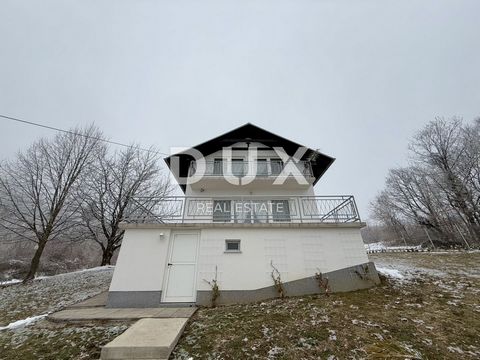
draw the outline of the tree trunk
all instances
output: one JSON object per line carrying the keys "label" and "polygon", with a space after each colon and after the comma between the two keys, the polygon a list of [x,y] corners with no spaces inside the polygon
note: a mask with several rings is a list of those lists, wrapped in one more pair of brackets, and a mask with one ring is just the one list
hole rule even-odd
{"label": "tree trunk", "polygon": [[23,283],[27,283],[29,281],[33,280],[35,276],[39,266],[41,257],[47,242],[43,240],[41,240],[38,244],[37,250],[36,250],[31,262],[28,274],[26,276],[23,281]]}
{"label": "tree trunk", "polygon": [[476,224],[476,222],[473,216],[469,218],[467,224],[467,230],[470,236],[470,239],[476,242],[477,242],[477,239],[480,239],[480,226]]}
{"label": "tree trunk", "polygon": [[115,249],[114,248],[112,245],[109,244],[103,249],[102,254],[102,260],[100,266],[111,265],[111,260],[114,254]]}

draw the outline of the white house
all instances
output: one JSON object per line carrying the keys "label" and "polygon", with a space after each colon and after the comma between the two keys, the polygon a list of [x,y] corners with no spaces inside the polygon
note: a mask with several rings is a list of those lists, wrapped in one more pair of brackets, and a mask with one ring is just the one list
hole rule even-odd
{"label": "white house", "polygon": [[207,281],[217,278],[220,294],[217,302],[223,304],[255,301],[277,296],[272,277],[273,267],[279,271],[287,296],[319,293],[323,291],[315,279],[315,274],[321,272],[323,277],[329,279],[330,291],[347,291],[370,287],[379,281],[373,262],[369,263],[360,234],[361,222],[353,196],[315,196],[314,186],[333,162],[333,158],[248,123],[218,137],[166,158],[166,162],[186,196],[155,199],[138,199],[123,226],[126,230],[109,291],[108,307],[152,307],[175,303],[206,305],[210,303],[211,288]]}

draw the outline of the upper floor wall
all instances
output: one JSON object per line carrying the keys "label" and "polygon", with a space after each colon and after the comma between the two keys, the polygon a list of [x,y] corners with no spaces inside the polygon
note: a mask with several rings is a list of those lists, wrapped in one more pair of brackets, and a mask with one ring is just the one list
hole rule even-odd
{"label": "upper floor wall", "polygon": [[333,158],[313,149],[306,147],[249,123],[202,143],[168,157],[164,159],[185,194],[189,196],[213,196],[217,194],[236,195],[291,195],[300,196],[313,195],[313,186],[318,181],[333,162]]}
{"label": "upper floor wall", "polygon": [[301,160],[293,157],[289,158],[259,142],[248,144],[244,142],[239,142],[196,160],[192,160],[189,166],[186,190],[186,195],[192,196],[210,196],[227,194],[236,195],[265,195],[274,194],[297,195],[313,195],[313,184],[315,180],[311,162],[307,160]]}

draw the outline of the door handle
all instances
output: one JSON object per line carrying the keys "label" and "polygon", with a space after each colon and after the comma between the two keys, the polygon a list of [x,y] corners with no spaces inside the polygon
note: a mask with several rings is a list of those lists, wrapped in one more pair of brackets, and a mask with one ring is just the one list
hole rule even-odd
{"label": "door handle", "polygon": [[171,263],[167,263],[167,267],[168,266],[174,265]]}

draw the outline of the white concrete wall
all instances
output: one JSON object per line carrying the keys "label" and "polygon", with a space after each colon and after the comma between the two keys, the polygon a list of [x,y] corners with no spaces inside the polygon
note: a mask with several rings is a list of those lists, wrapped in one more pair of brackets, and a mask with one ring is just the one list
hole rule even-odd
{"label": "white concrete wall", "polygon": [[[212,280],[217,265],[219,286],[224,290],[247,290],[256,289],[272,285],[270,260],[272,260],[281,273],[283,281],[291,281],[313,276],[318,268],[322,272],[328,272],[368,262],[359,228],[315,228],[299,227],[295,228],[273,227],[258,228],[253,226],[237,228],[227,227],[199,228],[200,236],[199,255],[197,269],[197,290],[210,290],[209,286],[204,280]],[[162,290],[166,268],[170,230],[166,229],[127,229],[123,241],[110,289],[112,291],[155,291]],[[226,188],[221,188],[214,185],[200,192],[187,186],[186,196],[226,197],[231,196],[315,196],[312,185],[266,186],[259,181],[247,187],[233,185]],[[241,239],[241,253],[225,253],[225,239]],[[277,158],[273,151],[260,151],[259,156]],[[212,160],[222,152],[208,155],[207,160]],[[161,232],[165,233],[162,241],[159,236]],[[235,155],[242,155],[241,151]]]}
{"label": "white concrete wall", "polygon": [[[229,229],[211,228],[213,229],[202,229],[198,268],[198,290],[209,290],[208,285],[202,279],[211,280],[214,276],[215,264],[218,268],[218,279],[220,288],[225,290],[256,289],[272,285],[270,260],[279,269],[283,282],[296,280],[312,276],[320,269],[321,272],[328,272],[368,262],[359,229],[345,228],[270,228],[254,229],[243,228]],[[225,253],[225,239],[241,239],[241,253]]]}
{"label": "white concrete wall", "polygon": [[[204,280],[213,280],[217,265],[219,286],[224,290],[247,290],[256,289],[272,285],[270,260],[280,270],[283,282],[290,281],[312,276],[319,268],[321,272],[328,272],[368,262],[359,228],[244,228],[210,228],[200,230],[200,240],[197,270],[197,290],[209,290],[209,286]],[[170,233],[167,229],[127,229],[110,289],[112,291],[145,291],[162,290]],[[241,253],[225,253],[225,239],[241,239]],[[165,233],[165,239],[160,240],[159,232]]]}
{"label": "white concrete wall", "polygon": [[[166,266],[166,262],[170,233],[170,229],[127,229],[124,236],[110,287],[110,291],[157,291],[162,289],[164,271]],[[160,233],[164,234],[163,239],[160,238]]]}

